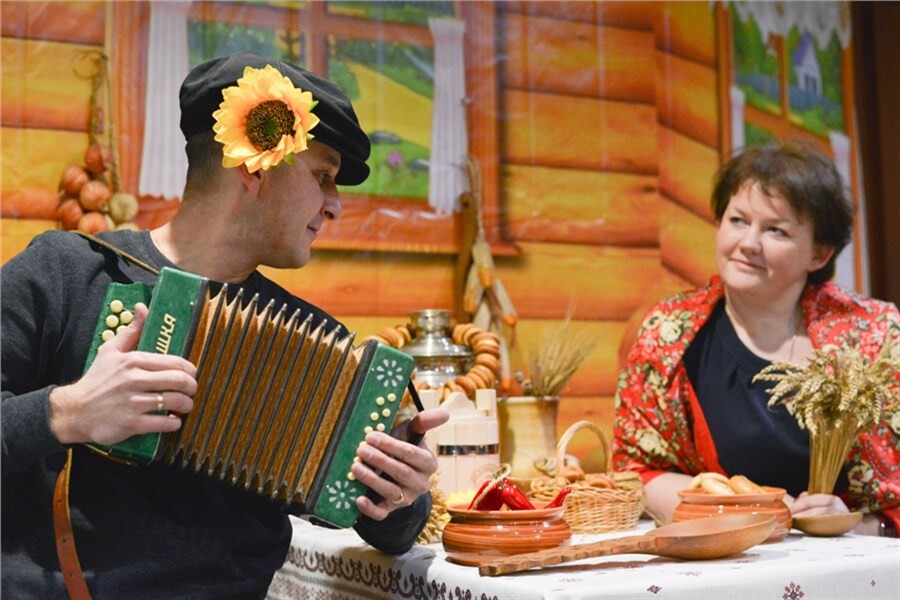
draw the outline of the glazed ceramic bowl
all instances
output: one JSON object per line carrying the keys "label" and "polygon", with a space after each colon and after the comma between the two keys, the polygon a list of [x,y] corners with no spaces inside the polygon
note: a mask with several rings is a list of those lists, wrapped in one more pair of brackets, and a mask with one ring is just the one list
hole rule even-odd
{"label": "glazed ceramic bowl", "polygon": [[798,517],[793,519],[793,527],[809,535],[820,537],[831,537],[840,536],[852,530],[863,519],[863,514],[857,511],[844,514],[836,514],[820,515],[805,517]]}
{"label": "glazed ceramic bowl", "polygon": [[683,490],[677,493],[682,500],[673,513],[673,521],[682,521],[690,519],[711,517],[736,514],[770,514],[776,516],[776,527],[766,542],[773,542],[783,539],[790,531],[792,524],[790,509],[783,501],[786,492],[784,488],[763,487],[764,493],[758,494],[735,494],[731,495],[709,494],[699,490]]}
{"label": "glazed ceramic bowl", "polygon": [[488,561],[508,556],[570,544],[571,530],[563,517],[565,507],[549,508],[538,508],[534,510],[504,510],[490,511],[468,510],[463,506],[452,506],[447,508],[452,520],[443,529],[442,542],[448,560],[465,565],[476,566]]}

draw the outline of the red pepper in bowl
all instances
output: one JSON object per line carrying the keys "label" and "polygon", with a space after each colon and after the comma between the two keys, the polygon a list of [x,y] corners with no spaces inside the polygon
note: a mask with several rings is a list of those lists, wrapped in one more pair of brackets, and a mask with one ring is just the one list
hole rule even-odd
{"label": "red pepper in bowl", "polygon": [[546,505],[545,508],[554,508],[562,506],[564,502],[567,495],[571,492],[571,488],[565,487],[559,492],[557,496]]}
{"label": "red pepper in bowl", "polygon": [[483,483],[468,507],[468,510],[499,510],[503,504],[503,499],[502,495],[503,489],[503,481],[492,478]]}
{"label": "red pepper in bowl", "polygon": [[531,502],[517,486],[507,478],[503,478],[502,483],[502,496],[503,502],[510,510],[534,510],[535,508]]}

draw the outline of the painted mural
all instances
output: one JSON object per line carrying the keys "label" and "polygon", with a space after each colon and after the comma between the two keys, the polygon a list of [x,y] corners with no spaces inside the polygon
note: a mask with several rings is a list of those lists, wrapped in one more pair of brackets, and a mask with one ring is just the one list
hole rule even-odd
{"label": "painted mural", "polygon": [[[461,213],[433,206],[434,138],[463,128],[468,155],[480,166],[481,222],[497,273],[518,313],[514,340],[510,340],[511,370],[522,369],[547,330],[567,318],[599,342],[562,393],[558,429],[585,418],[611,430],[613,399],[622,354],[645,307],[661,297],[705,281],[714,270],[713,221],[707,205],[712,176],[725,157],[745,144],[771,138],[802,137],[836,158],[858,203],[859,173],[855,163],[848,10],[844,3],[662,2],[187,2],[2,2],[2,260],[7,260],[39,232],[60,226],[60,177],[67,167],[82,165],[91,140],[92,116],[103,124],[93,134],[116,141],[119,187],[139,200],[134,226],[151,228],[169,219],[178,206],[177,192],[148,187],[154,167],[144,154],[145,141],[158,133],[145,116],[159,107],[153,95],[183,78],[175,72],[241,47],[299,63],[336,81],[353,99],[362,124],[373,143],[372,178],[361,187],[343,189],[344,216],[320,236],[312,263],[300,271],[266,271],[285,287],[334,313],[362,336],[407,321],[409,313],[425,308],[453,308],[460,289],[454,273],[465,224]],[[442,19],[462,23],[460,85],[442,87],[432,23]],[[108,78],[98,101],[95,80],[78,70],[86,52],[107,57]],[[464,94],[461,126],[443,124],[433,116],[446,93]],[[844,282],[857,287],[864,239],[859,235],[839,270]],[[179,39],[151,52],[164,3]],[[178,121],[171,111],[153,123]],[[502,393],[517,393],[514,377]],[[179,68],[155,68],[168,59]]]}

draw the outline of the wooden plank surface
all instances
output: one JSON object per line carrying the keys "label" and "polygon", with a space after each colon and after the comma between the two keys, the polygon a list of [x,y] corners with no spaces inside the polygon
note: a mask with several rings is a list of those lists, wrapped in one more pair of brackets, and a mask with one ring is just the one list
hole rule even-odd
{"label": "wooden plank surface", "polygon": [[715,255],[715,225],[676,203],[667,202],[663,204],[662,215],[663,226],[660,233],[662,261],[667,267],[695,285],[705,284],[711,275],[717,271]]}
{"label": "wooden plank surface", "polygon": [[716,3],[698,2],[668,1],[659,3],[660,15],[659,25],[656,29],[657,48],[712,68],[717,66],[716,45],[717,34],[715,13]]}
{"label": "wooden plank surface", "polygon": [[654,63],[654,38],[652,33],[577,22],[564,22],[557,19],[507,14],[500,35],[506,61],[502,71],[504,87],[649,103],[655,102],[655,82],[652,75]]}
{"label": "wooden plank surface", "polygon": [[27,247],[33,237],[45,231],[56,229],[57,225],[55,221],[42,219],[15,219],[1,218],[0,223],[0,229],[3,233],[0,237],[0,263],[4,263]]}
{"label": "wooden plank surface", "polygon": [[508,90],[503,94],[502,135],[505,162],[579,169],[611,170],[631,173],[654,174],[657,168],[657,115],[655,107],[647,105],[544,93],[532,93],[516,90]]}
{"label": "wooden plank surface", "polygon": [[501,181],[504,198],[507,233],[513,240],[593,244],[657,246],[659,230],[657,180],[655,176],[544,167],[510,165],[503,169]]}
{"label": "wooden plank surface", "polygon": [[677,201],[697,214],[710,219],[714,218],[709,206],[714,176],[720,165],[720,155],[715,149],[692,139],[664,126],[659,126],[659,189],[662,194]]}
{"label": "wooden plank surface", "polygon": [[686,283],[663,268],[658,249],[642,248],[630,248],[522,242],[523,256],[519,259],[503,259],[497,261],[498,273],[518,310],[521,318],[563,319],[570,304],[574,306],[573,318],[583,320],[627,320],[635,309],[644,303],[647,297],[658,297],[670,290],[684,289]]}
{"label": "wooden plank surface", "polygon": [[57,191],[60,177],[65,167],[71,164],[81,165],[87,145],[87,133],[71,132],[43,129],[24,129],[3,127],[0,131],[0,146],[4,158],[0,172],[0,201],[3,216],[17,216],[23,218],[47,218],[51,215],[47,214],[49,200]]}
{"label": "wooden plank surface", "polygon": [[514,13],[550,17],[562,20],[568,20],[619,26],[642,30],[652,30],[658,14],[658,7],[656,2],[603,2],[578,0],[562,1],[540,1],[526,0],[524,1],[509,1],[497,2],[498,9],[506,13]]}
{"label": "wooden plank surface", "polygon": [[91,78],[95,63],[91,57],[102,51],[102,47],[26,39],[2,38],[0,42],[0,63],[3,75],[2,96],[2,126],[7,127],[17,127],[87,131],[89,126],[90,110]]}
{"label": "wooden plank surface", "polygon": [[421,254],[400,254],[317,250],[314,246],[312,260],[303,269],[287,270],[262,269],[265,273],[293,293],[306,299],[333,314],[345,316],[395,314],[403,314],[424,308],[439,308],[452,309],[452,276],[454,260],[453,256]]}
{"label": "wooden plank surface", "polygon": [[[684,281],[666,270],[656,249],[553,244],[522,243],[522,257],[495,257],[497,271],[522,319],[563,319],[569,304],[575,304],[574,318],[584,320],[626,320],[649,297],[654,298],[687,287]],[[452,286],[453,256],[315,250],[314,246],[313,257],[308,266],[298,270],[264,270],[294,294],[301,296],[337,315],[347,316],[398,315],[425,308],[452,308]]]}
{"label": "wooden plank surface", "polygon": [[657,88],[659,96],[659,119],[662,124],[707,145],[712,148],[717,148],[719,140],[719,116],[717,74],[715,69],[677,56],[666,52],[657,52]]}
{"label": "wooden plank surface", "polygon": [[[581,367],[580,366],[562,392],[562,396],[597,395],[595,394],[612,395],[615,391],[618,372],[618,346],[625,328],[625,323],[620,321],[571,320],[568,331],[579,340],[581,335],[594,340],[596,345]],[[510,355],[512,369],[520,371],[527,377],[529,373],[529,366],[535,355],[546,341],[546,336],[560,332],[561,322],[557,320],[533,319],[523,319],[516,325],[515,340]]]}
{"label": "wooden plank surface", "polygon": [[0,29],[3,37],[25,38],[60,41],[102,46],[104,40],[105,2],[84,2],[32,1],[16,2],[5,0],[0,3]]}

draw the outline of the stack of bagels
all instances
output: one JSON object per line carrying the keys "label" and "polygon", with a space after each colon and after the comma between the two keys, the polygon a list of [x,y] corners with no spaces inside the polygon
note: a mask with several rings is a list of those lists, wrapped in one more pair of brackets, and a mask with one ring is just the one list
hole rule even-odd
{"label": "stack of bagels", "polygon": [[697,475],[693,478],[684,489],[688,491],[692,491],[699,490],[709,494],[722,495],[745,494],[761,494],[766,493],[766,490],[743,475],[735,475],[729,478],[719,473],[711,472],[705,472]]}
{"label": "stack of bagels", "polygon": [[[451,336],[453,342],[470,348],[474,355],[474,362],[467,372],[445,382],[441,388],[441,401],[451,392],[461,392],[473,400],[478,389],[494,389],[498,382],[500,367],[500,340],[496,334],[470,323],[464,323],[454,326]],[[375,335],[368,336],[365,341],[372,339],[400,350],[411,341],[412,337],[408,325],[399,325],[395,327],[387,327]],[[432,389],[426,382],[414,382],[417,390]]]}

